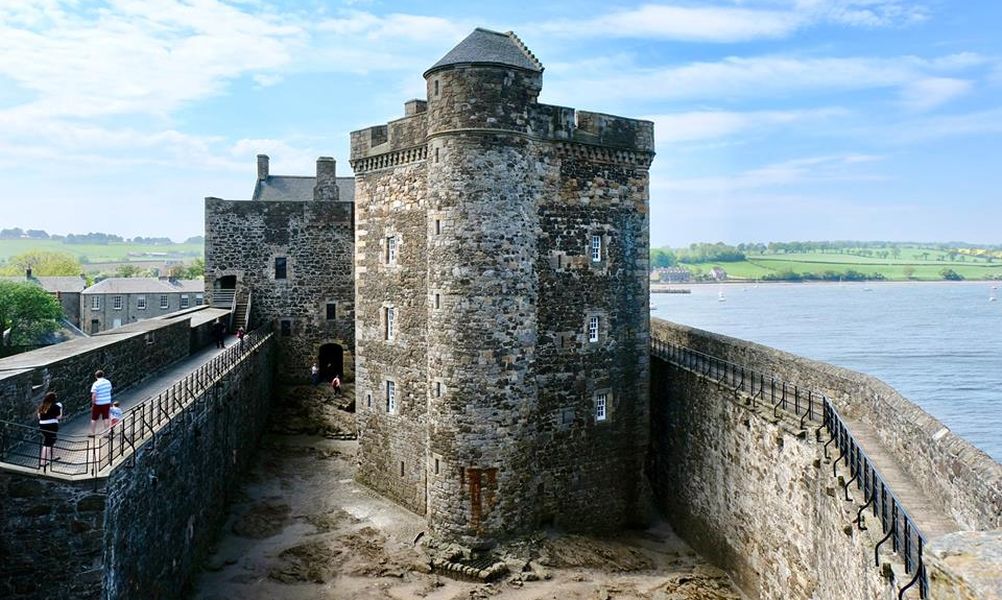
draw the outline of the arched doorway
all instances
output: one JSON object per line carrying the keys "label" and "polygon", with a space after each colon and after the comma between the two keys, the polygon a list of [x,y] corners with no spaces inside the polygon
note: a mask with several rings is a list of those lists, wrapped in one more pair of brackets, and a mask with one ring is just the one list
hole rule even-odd
{"label": "arched doorway", "polygon": [[318,356],[318,366],[320,370],[320,380],[330,382],[336,374],[344,377],[343,364],[344,352],[341,345],[332,343],[320,346]]}

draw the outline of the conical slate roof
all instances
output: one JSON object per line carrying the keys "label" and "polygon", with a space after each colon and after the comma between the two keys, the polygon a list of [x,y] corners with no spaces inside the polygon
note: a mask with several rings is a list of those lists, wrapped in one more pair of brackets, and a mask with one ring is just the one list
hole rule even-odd
{"label": "conical slate roof", "polygon": [[459,64],[483,64],[509,66],[539,72],[543,72],[543,66],[513,32],[501,33],[477,27],[473,32],[424,73],[426,77],[431,72],[446,67]]}

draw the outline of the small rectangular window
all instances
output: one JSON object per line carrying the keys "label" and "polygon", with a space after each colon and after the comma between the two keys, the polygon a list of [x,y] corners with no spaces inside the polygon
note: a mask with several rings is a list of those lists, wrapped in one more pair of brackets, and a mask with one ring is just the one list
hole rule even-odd
{"label": "small rectangular window", "polygon": [[287,279],[287,257],[275,257],[275,279]]}
{"label": "small rectangular window", "polygon": [[387,307],[385,310],[385,340],[391,340],[394,338],[395,330],[395,307]]}
{"label": "small rectangular window", "polygon": [[331,321],[336,320],[336,303],[326,303],[326,320]]}
{"label": "small rectangular window", "polygon": [[599,316],[593,316],[589,318],[588,327],[588,336],[589,342],[595,342],[599,341]]}
{"label": "small rectangular window", "polygon": [[395,413],[396,409],[395,394],[395,382],[391,381],[386,381],[386,408],[388,413]]}
{"label": "small rectangular window", "polygon": [[145,310],[147,307],[147,299],[145,295],[137,295],[137,301],[136,306],[137,310]]}
{"label": "small rectangular window", "polygon": [[198,306],[202,305],[204,301],[204,297],[203,294],[196,294],[195,298],[195,302],[197,306]]}
{"label": "small rectangular window", "polygon": [[160,295],[160,308],[163,309],[168,309],[169,307],[169,296],[165,294],[161,294],[163,295]]}
{"label": "small rectangular window", "polygon": [[435,309],[440,309],[441,307],[441,298],[440,293],[435,293],[434,296],[434,300],[433,305]]}
{"label": "small rectangular window", "polygon": [[282,320],[280,323],[281,336],[286,337],[291,336],[292,330],[292,324],[290,320]]}
{"label": "small rectangular window", "polygon": [[607,418],[607,408],[608,394],[604,393],[600,393],[596,395],[595,408],[595,415],[596,421],[605,421]]}
{"label": "small rectangular window", "polygon": [[385,257],[387,265],[395,265],[397,261],[397,240],[396,236],[387,236],[386,241]]}
{"label": "small rectangular window", "polygon": [[188,308],[189,306],[189,296],[187,295],[181,295],[180,298],[180,308]]}
{"label": "small rectangular window", "polygon": [[113,310],[121,310],[123,305],[122,296],[118,295],[113,297]]}
{"label": "small rectangular window", "polygon": [[599,235],[592,235],[591,240],[591,258],[592,262],[600,262],[602,257],[602,237]]}
{"label": "small rectangular window", "polygon": [[101,296],[96,295],[91,298],[91,310],[100,310],[101,306]]}

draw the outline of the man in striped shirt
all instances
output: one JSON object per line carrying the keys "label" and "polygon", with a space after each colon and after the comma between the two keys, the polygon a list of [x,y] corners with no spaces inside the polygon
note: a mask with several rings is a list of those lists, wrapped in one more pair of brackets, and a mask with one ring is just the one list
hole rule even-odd
{"label": "man in striped shirt", "polygon": [[106,423],[110,418],[110,410],[112,402],[112,385],[110,381],[104,377],[104,373],[101,369],[94,373],[95,381],[91,388],[92,405],[91,410],[91,436],[95,435],[97,419],[100,417],[102,420],[103,429],[107,429]]}

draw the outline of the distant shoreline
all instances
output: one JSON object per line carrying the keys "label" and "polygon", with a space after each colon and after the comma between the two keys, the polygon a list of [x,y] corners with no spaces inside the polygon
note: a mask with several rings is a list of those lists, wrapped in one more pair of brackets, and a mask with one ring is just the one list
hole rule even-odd
{"label": "distant shoreline", "polygon": [[699,286],[728,286],[741,285],[745,286],[762,284],[767,285],[854,286],[864,286],[898,284],[918,285],[922,284],[985,285],[1002,286],[1002,280],[967,280],[958,281],[944,280],[878,280],[856,281],[828,281],[816,280],[794,281],[772,280],[755,281],[743,280],[709,281],[664,284],[651,282],[650,287],[650,293],[666,293],[667,289],[681,289]]}

